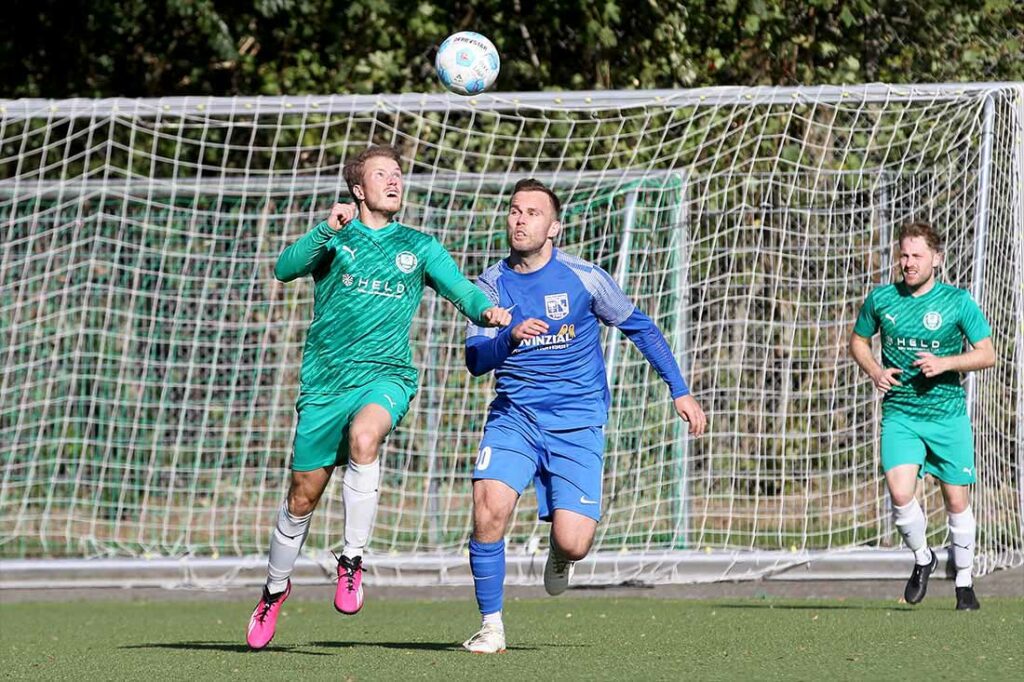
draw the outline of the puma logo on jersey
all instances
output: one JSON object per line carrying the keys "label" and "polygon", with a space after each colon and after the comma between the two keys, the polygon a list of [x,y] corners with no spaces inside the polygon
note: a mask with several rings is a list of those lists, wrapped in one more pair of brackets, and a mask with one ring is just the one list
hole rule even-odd
{"label": "puma logo on jersey", "polygon": [[896,323],[896,317],[895,315],[885,314],[884,317],[894,324]]}
{"label": "puma logo on jersey", "polygon": [[392,409],[396,407],[396,403],[389,395],[385,394],[384,397],[389,403]]}
{"label": "puma logo on jersey", "polygon": [[963,473],[970,475],[974,474],[973,473],[972,468],[964,467],[962,469]]}
{"label": "puma logo on jersey", "polygon": [[356,255],[356,249],[353,249],[346,245],[342,245],[342,250],[348,252],[351,256],[354,259]]}

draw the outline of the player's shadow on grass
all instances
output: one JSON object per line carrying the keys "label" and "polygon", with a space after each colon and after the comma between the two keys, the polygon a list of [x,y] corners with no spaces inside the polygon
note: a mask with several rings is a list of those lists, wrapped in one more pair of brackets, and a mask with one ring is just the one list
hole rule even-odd
{"label": "player's shadow on grass", "polygon": [[[460,652],[465,651],[460,644],[449,642],[386,642],[364,641],[318,641],[309,642],[307,646],[323,648],[379,647],[388,649],[430,651],[455,651]],[[509,646],[508,651],[535,651],[536,647],[522,646]]]}
{"label": "player's shadow on grass", "polygon": [[[239,653],[255,653],[246,645],[233,642],[199,641],[187,641],[185,642],[171,642],[138,644],[121,646],[120,649],[174,649],[192,651],[217,651]],[[330,653],[301,650],[305,645],[290,646],[286,645],[269,645],[265,651],[318,656],[330,656]]]}
{"label": "player's shadow on grass", "polygon": [[736,603],[716,604],[713,608],[738,609],[789,610],[856,610],[913,611],[913,607],[903,604],[889,605],[833,603],[813,605],[805,604],[783,604],[768,602],[754,602],[750,603]]}

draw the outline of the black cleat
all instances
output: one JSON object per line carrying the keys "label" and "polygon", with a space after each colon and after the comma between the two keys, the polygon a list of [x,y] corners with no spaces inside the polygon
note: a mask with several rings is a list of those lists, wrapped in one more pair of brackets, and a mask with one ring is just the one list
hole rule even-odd
{"label": "black cleat", "polygon": [[905,587],[904,596],[905,601],[910,604],[916,604],[922,601],[926,594],[929,577],[937,567],[938,561],[934,550],[930,550],[932,555],[931,563],[924,565],[915,564],[912,574],[908,580]]}
{"label": "black cleat", "polygon": [[973,611],[981,609],[974,591],[973,586],[967,586],[965,587],[956,587],[956,610],[961,611]]}

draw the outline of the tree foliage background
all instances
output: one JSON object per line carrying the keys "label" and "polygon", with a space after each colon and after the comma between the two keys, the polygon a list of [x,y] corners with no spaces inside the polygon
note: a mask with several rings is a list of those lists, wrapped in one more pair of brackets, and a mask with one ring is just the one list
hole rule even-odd
{"label": "tree foliage background", "polygon": [[447,34],[459,30],[478,30],[493,39],[504,60],[498,90],[664,88],[733,85],[831,84],[881,81],[891,83],[1024,80],[1024,4],[1013,0],[569,0],[455,0],[13,0],[0,27],[0,79],[5,97],[71,97],[365,93],[440,90],[431,68],[436,47]]}

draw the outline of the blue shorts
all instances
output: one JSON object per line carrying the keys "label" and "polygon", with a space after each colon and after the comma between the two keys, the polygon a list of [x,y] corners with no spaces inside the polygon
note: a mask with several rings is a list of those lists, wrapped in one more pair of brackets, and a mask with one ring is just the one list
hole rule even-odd
{"label": "blue shorts", "polygon": [[521,494],[532,479],[535,484],[538,503],[538,517],[549,522],[555,509],[569,510],[599,521],[601,514],[602,476],[604,439],[603,428],[597,426],[561,431],[544,430],[528,419],[513,413],[491,413],[488,417],[473,473],[473,480],[499,480]]}

